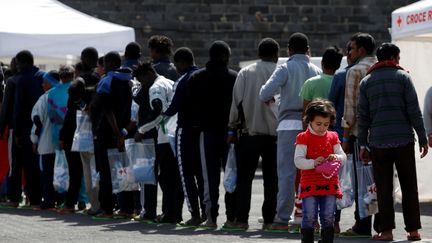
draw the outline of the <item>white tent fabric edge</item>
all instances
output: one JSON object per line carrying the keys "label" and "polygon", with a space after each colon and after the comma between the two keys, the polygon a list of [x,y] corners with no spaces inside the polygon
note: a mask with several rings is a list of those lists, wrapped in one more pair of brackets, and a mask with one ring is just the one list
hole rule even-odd
{"label": "white tent fabric edge", "polygon": [[[122,51],[128,43],[135,40],[135,33],[133,28],[119,25],[98,19],[80,12],[54,0],[9,0],[1,2],[2,14],[0,16],[0,22],[10,24],[0,25],[0,57],[11,57],[21,50],[28,49],[36,56],[46,57],[63,58],[69,55],[78,56],[83,48],[90,46],[94,47],[101,53],[106,53],[110,51]],[[17,12],[21,14],[22,19],[16,17]],[[16,21],[9,21],[12,19]]]}
{"label": "white tent fabric edge", "polygon": [[[430,58],[432,55],[432,1],[428,0],[423,0],[398,9],[392,12],[392,29],[391,27],[392,40],[401,50],[401,55],[400,64],[410,73],[418,95],[420,106],[423,109],[424,100],[426,92],[432,85],[431,81],[432,75],[432,70],[430,67]],[[432,201],[432,166],[432,150],[425,158],[420,159],[418,144],[416,144],[416,160],[418,184],[419,197],[422,202]]]}

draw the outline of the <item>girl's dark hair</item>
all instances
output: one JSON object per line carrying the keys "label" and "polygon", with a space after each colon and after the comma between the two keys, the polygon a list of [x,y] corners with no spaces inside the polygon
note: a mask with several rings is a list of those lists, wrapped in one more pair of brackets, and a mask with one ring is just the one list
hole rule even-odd
{"label": "girl's dark hair", "polygon": [[319,99],[315,99],[311,102],[310,102],[306,108],[303,119],[306,124],[307,124],[313,121],[313,119],[317,116],[325,117],[325,118],[329,117],[330,119],[330,124],[334,124],[336,119],[336,111],[334,107],[332,102],[328,100],[317,98]]}

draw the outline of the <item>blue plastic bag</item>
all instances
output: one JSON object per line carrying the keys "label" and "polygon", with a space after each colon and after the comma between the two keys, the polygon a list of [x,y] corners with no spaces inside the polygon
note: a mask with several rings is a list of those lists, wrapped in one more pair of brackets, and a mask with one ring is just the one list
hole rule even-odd
{"label": "blue plastic bag", "polygon": [[155,161],[153,157],[153,159],[148,159],[142,158],[144,159],[138,159],[137,163],[133,167],[133,172],[135,176],[135,181],[139,183],[147,184],[156,185],[156,181],[154,169],[155,164],[154,166]]}
{"label": "blue plastic bag", "polygon": [[95,156],[93,155],[91,158],[90,163],[90,167],[92,183],[92,187],[93,189],[99,187],[100,175],[96,168]]}
{"label": "blue plastic bag", "polygon": [[233,193],[236,187],[237,175],[236,157],[235,150],[235,145],[231,143],[230,148],[228,154],[227,162],[225,167],[224,178],[223,182],[225,190],[229,193]]}
{"label": "blue plastic bag", "polygon": [[64,150],[55,150],[55,159],[54,170],[53,185],[56,192],[62,193],[67,192],[69,187],[69,174],[68,165],[65,154]]}

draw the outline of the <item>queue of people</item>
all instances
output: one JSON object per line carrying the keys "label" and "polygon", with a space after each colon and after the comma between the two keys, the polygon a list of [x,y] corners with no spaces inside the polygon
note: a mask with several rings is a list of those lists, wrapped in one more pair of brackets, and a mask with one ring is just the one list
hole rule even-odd
{"label": "queue of people", "polygon": [[[226,220],[221,229],[248,230],[252,183],[260,161],[263,175],[264,199],[262,206],[263,230],[288,232],[298,229],[303,243],[314,242],[314,233],[320,232],[322,243],[332,242],[336,234],[348,237],[372,236],[374,240],[393,241],[394,217],[393,198],[394,165],[401,185],[403,211],[408,240],[420,240],[421,229],[414,150],[414,130],[417,134],[422,158],[427,154],[431,128],[430,93],[425,104],[425,125],[419,106],[415,89],[408,73],[399,64],[399,47],[385,42],[377,48],[374,38],[366,33],[355,33],[348,42],[346,48],[348,66],[338,72],[344,52],[334,45],[323,52],[321,68],[311,63],[308,37],[302,33],[293,33],[288,40],[288,60],[278,66],[280,46],[273,38],[265,38],[260,41],[257,50],[260,60],[236,72],[228,67],[232,49],[226,42],[219,40],[212,43],[209,49],[209,60],[203,68],[196,67],[192,50],[183,46],[172,53],[173,41],[166,36],[151,36],[148,41],[150,61],[141,62],[141,44],[133,42],[126,46],[123,58],[114,50],[100,57],[95,47],[84,48],[79,63],[73,66],[63,65],[59,70],[43,71],[34,65],[32,52],[22,50],[11,60],[10,67],[0,75],[4,84],[1,90],[0,125],[1,153],[9,158],[2,157],[2,168],[9,168],[0,179],[6,199],[0,206],[18,208],[23,194],[33,210],[50,210],[65,214],[83,210],[95,219],[129,218],[134,220],[216,229],[218,224],[221,171],[225,169],[229,145],[235,144],[237,175],[235,190],[224,194]],[[126,142],[141,147],[149,141],[153,144],[155,155],[154,168],[155,183],[140,184],[117,192],[113,185],[111,151],[124,152]],[[361,218],[358,188],[366,186],[359,182],[359,168],[371,161],[377,191],[378,213]],[[353,226],[342,233],[339,224],[341,211],[336,202],[344,196],[339,181],[340,169],[348,164],[352,167],[352,199],[356,206]],[[56,161],[63,152],[68,164],[68,187],[66,192],[58,191],[53,185]],[[76,133],[88,121],[88,146],[75,147]],[[162,191],[161,214],[157,213],[158,183]],[[174,134],[169,134],[167,124],[175,118]],[[185,219],[182,211],[185,200],[191,218]]]}

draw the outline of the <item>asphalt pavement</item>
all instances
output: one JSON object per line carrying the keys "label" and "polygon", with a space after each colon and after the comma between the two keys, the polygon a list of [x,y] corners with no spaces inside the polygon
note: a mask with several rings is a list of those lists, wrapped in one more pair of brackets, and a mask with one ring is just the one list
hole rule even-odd
{"label": "asphalt pavement", "polygon": [[[80,213],[65,215],[47,211],[34,211],[30,209],[19,208],[15,209],[5,208],[0,208],[0,242],[99,242],[209,242],[228,242],[232,243],[239,242],[300,242],[300,234],[266,232],[261,230],[262,225],[258,222],[261,215],[261,206],[263,198],[262,178],[258,172],[253,185],[252,203],[249,221],[249,229],[244,232],[237,232],[220,230],[225,219],[223,197],[223,192],[220,198],[220,206],[217,230],[210,230],[180,227],[175,225],[149,224],[120,219],[104,221],[94,220],[89,216]],[[421,204],[421,219],[423,227],[421,231],[423,242],[432,242],[432,203]],[[394,233],[395,242],[407,242],[400,205],[396,205],[396,229]],[[353,208],[349,208],[342,211],[341,224],[341,229],[345,230],[351,227],[353,223]],[[336,237],[335,242],[376,242],[369,239],[350,239]],[[185,206],[183,213],[184,220],[190,218]],[[159,195],[158,209],[160,214],[161,199]]]}

